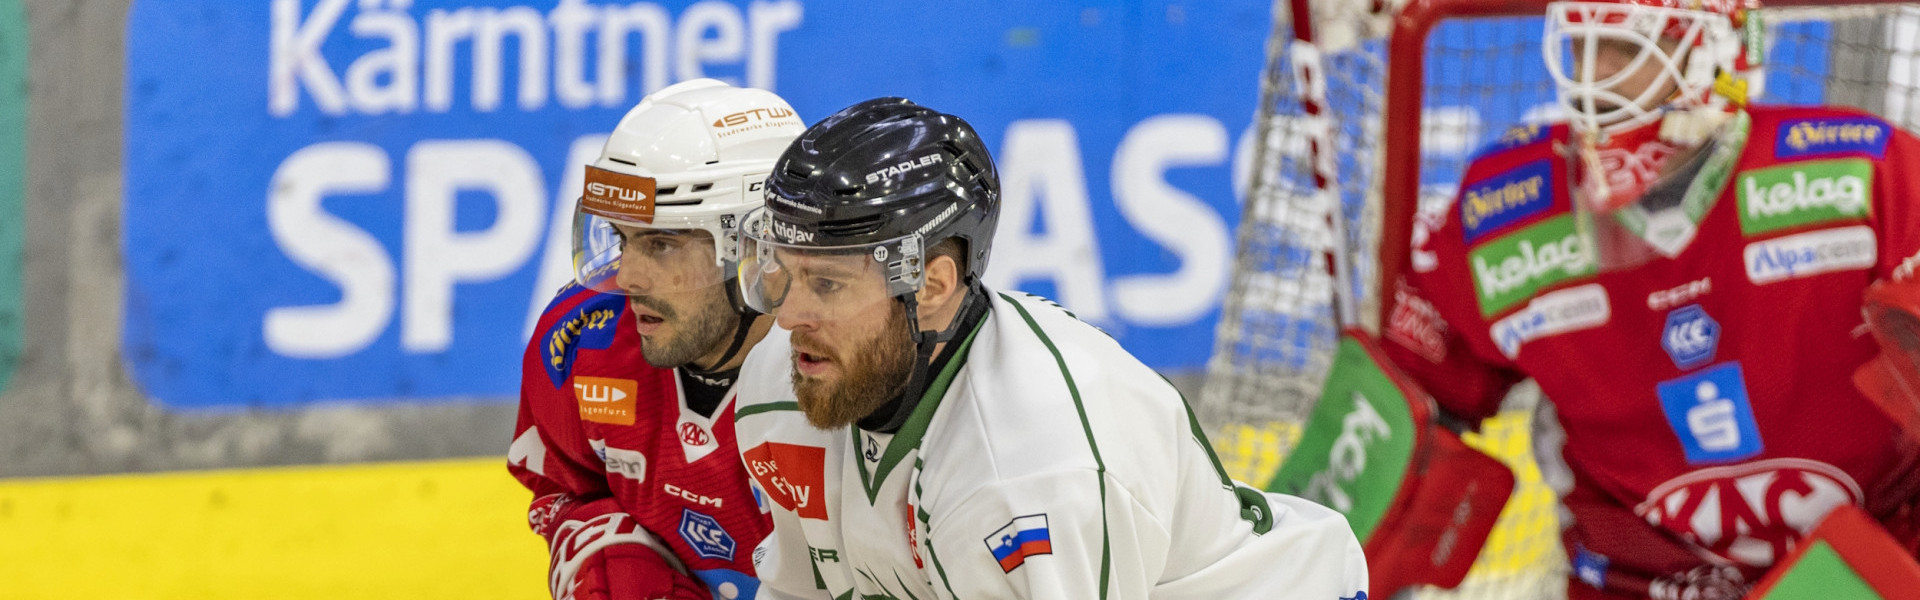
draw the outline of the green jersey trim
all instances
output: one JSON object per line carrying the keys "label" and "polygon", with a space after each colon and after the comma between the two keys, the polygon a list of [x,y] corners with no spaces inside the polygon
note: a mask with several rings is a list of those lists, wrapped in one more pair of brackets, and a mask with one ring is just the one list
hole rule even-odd
{"label": "green jersey trim", "polygon": [[1085,410],[1083,401],[1068,367],[1056,346],[1023,306],[1013,298],[1002,293],[1002,297],[1015,309],[1055,359],[1066,386],[1074,403],[1093,457],[1096,463],[1096,474],[1099,486],[1102,517],[1102,535],[1101,566],[1099,598],[1107,598],[1112,558],[1108,519],[1106,512],[1107,501],[1105,468]]}
{"label": "green jersey trim", "polygon": [[[934,414],[957,372],[967,361],[970,347],[988,319],[982,318],[960,344],[953,357],[929,385],[920,402],[900,429],[889,442],[874,471],[870,473],[863,459],[855,461],[869,504],[875,504],[880,487],[908,453],[918,448]],[[854,449],[862,445],[857,427],[848,427]]]}
{"label": "green jersey trim", "polygon": [[739,408],[735,411],[735,420],[757,414],[776,411],[800,411],[796,402],[787,401],[753,405]]}

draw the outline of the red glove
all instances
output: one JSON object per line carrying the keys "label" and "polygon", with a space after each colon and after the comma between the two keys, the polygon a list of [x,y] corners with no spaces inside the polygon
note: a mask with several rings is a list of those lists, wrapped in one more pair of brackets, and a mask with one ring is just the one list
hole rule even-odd
{"label": "red glove", "polygon": [[1865,295],[1863,310],[1867,326],[1881,347],[1880,355],[1857,369],[1854,375],[1855,385],[1897,423],[1911,440],[1920,442],[1920,288],[1908,282],[1893,283],[1882,281],[1871,285]]}
{"label": "red glove", "polygon": [[564,494],[553,494],[536,500],[529,514],[529,525],[548,541],[550,552],[549,586],[553,600],[711,600],[712,596],[701,582],[689,574],[667,545],[645,529],[632,516],[621,511],[613,498],[607,498],[581,503]]}

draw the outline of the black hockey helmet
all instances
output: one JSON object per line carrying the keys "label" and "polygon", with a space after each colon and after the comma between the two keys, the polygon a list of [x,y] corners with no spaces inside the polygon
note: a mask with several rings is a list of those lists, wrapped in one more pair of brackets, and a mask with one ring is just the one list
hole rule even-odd
{"label": "black hockey helmet", "polygon": [[[1000,185],[991,156],[977,133],[964,119],[921,106],[903,98],[889,97],[864,101],[842,110],[807,129],[776,162],[766,185],[766,209],[775,242],[818,247],[865,246],[913,236],[926,248],[952,237],[963,240],[969,256],[964,274],[968,283],[977,282],[987,265],[1000,206]],[[912,279],[917,290],[919,276],[902,273]]]}

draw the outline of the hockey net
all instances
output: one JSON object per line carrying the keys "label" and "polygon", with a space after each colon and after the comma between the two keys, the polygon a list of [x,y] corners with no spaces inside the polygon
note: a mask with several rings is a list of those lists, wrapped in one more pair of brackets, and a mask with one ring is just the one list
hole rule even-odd
{"label": "hockey net", "polygon": [[[1378,332],[1381,281],[1389,281],[1406,258],[1416,219],[1440,220],[1471,154],[1516,124],[1548,122],[1559,115],[1540,49],[1545,0],[1411,0],[1397,9],[1382,8],[1383,0],[1312,0],[1312,43],[1324,84],[1325,111],[1309,111],[1302,103],[1301,55],[1290,7],[1308,0],[1276,0],[1256,120],[1254,168],[1237,236],[1237,258],[1197,411],[1232,474],[1263,488],[1296,440],[1327,373],[1337,339],[1335,289],[1350,295],[1361,325]],[[1848,105],[1874,112],[1913,132],[1920,125],[1920,6],[1888,2],[1779,0],[1759,12],[1768,30],[1764,85],[1756,102]],[[1525,384],[1467,442],[1510,464],[1517,478],[1516,491],[1467,580],[1456,591],[1419,590],[1419,597],[1488,598],[1563,598],[1568,565],[1560,545],[1556,498],[1548,483],[1561,475],[1536,465],[1531,425],[1538,396]],[[1327,188],[1316,186],[1316,166]]]}

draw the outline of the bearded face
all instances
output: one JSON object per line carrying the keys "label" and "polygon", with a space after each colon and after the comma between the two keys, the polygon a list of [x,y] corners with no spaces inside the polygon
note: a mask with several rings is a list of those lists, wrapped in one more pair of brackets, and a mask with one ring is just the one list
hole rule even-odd
{"label": "bearded face", "polygon": [[867,307],[871,315],[839,321],[835,327],[797,331],[792,334],[792,381],[799,407],[812,425],[823,430],[847,427],[873,412],[903,391],[911,374],[916,356],[902,305],[898,302],[883,302]]}
{"label": "bearded face", "polygon": [[636,326],[642,338],[641,354],[650,365],[661,368],[673,368],[689,365],[702,358],[725,350],[741,318],[732,308],[722,288],[714,288],[657,296],[630,296],[629,305],[636,317]]}

